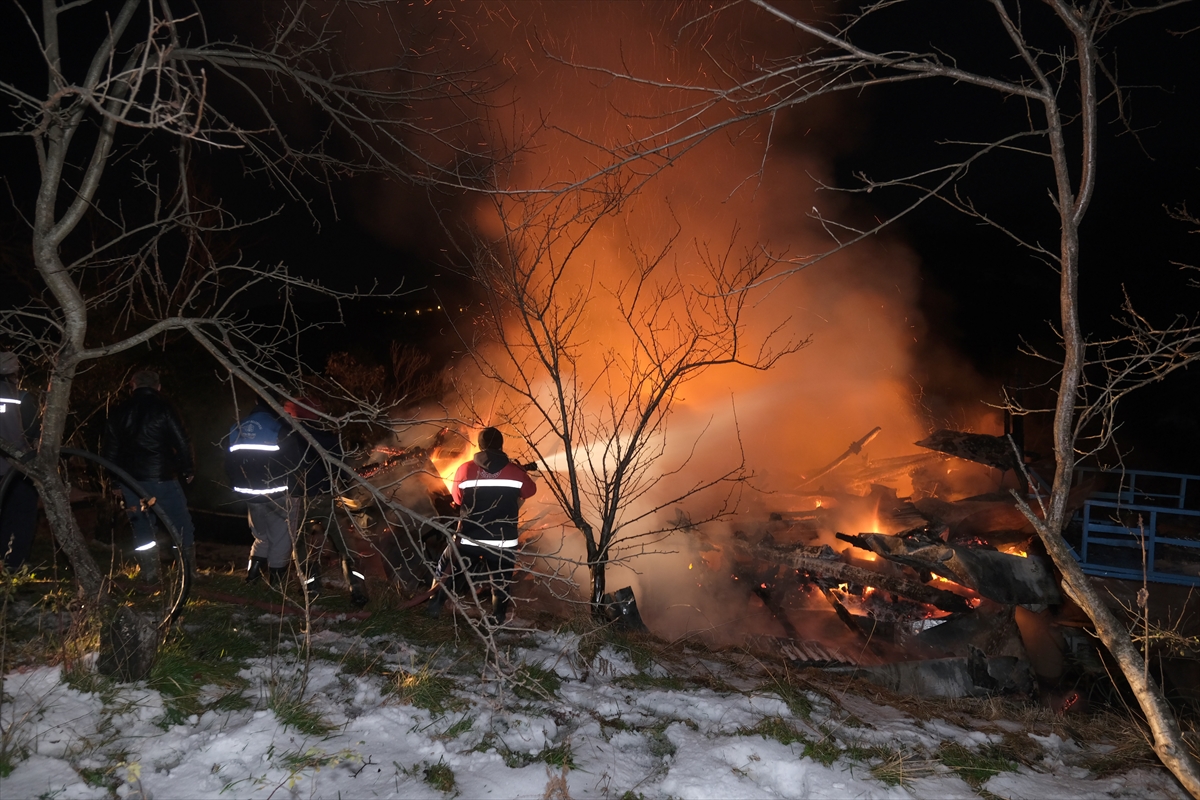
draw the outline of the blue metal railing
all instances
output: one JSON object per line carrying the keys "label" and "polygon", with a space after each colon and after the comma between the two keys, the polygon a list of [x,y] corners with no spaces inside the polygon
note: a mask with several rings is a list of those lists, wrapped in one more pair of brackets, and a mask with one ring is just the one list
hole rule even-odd
{"label": "blue metal railing", "polygon": [[1157,582],[1200,586],[1200,498],[1189,497],[1189,489],[1200,495],[1200,476],[1148,471],[1109,471],[1083,467],[1077,469],[1074,478],[1076,486],[1091,478],[1098,483],[1074,518],[1081,531],[1081,540],[1075,554],[1086,574],[1134,580],[1146,579]]}

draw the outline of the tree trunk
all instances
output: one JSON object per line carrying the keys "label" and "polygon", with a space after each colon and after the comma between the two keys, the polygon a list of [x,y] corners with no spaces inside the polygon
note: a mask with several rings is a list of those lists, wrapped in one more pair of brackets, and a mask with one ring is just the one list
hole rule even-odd
{"label": "tree trunk", "polygon": [[1061,534],[1067,522],[1067,505],[1075,466],[1078,435],[1076,413],[1086,356],[1086,340],[1080,324],[1079,289],[1081,255],[1079,230],[1094,190],[1097,161],[1096,113],[1097,106],[1095,41],[1089,24],[1070,7],[1056,0],[1057,13],[1076,38],[1082,100],[1082,146],[1077,192],[1072,188],[1070,162],[1061,111],[1055,105],[1052,92],[1047,86],[1046,107],[1051,155],[1055,174],[1057,207],[1060,218],[1060,309],[1064,355],[1053,422],[1053,434],[1056,469],[1045,519],[1038,518],[1027,508],[1026,513],[1065,579],[1065,587],[1091,620],[1101,641],[1115,659],[1130,685],[1153,733],[1155,752],[1192,796],[1200,799],[1200,767],[1189,752],[1173,712],[1158,687],[1145,672],[1143,660],[1124,625],[1112,614],[1076,561]]}
{"label": "tree trunk", "polygon": [[69,489],[55,472],[48,475],[37,475],[33,476],[46,513],[52,535],[67,556],[85,598],[100,603],[105,603],[104,578],[87,548],[86,543],[70,505]]}
{"label": "tree trunk", "polygon": [[1065,587],[1072,598],[1089,616],[1102,643],[1117,661],[1144,713],[1154,738],[1154,749],[1164,764],[1194,797],[1200,797],[1200,772],[1186,745],[1174,714],[1158,687],[1145,671],[1143,658],[1131,641],[1128,630],[1104,602],[1069,550],[1063,538],[1049,530],[1040,521],[1034,525],[1051,556],[1064,575]]}
{"label": "tree trunk", "polygon": [[605,572],[607,561],[607,553],[597,555],[590,565],[592,587],[591,596],[591,608],[593,615],[599,618],[604,618],[604,603],[603,599],[606,592],[606,581]]}

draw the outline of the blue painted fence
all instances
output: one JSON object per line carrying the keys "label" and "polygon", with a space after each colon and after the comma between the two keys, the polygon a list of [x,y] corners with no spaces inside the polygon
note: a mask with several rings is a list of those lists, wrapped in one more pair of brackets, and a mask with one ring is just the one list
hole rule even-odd
{"label": "blue painted fence", "polygon": [[1111,471],[1082,467],[1076,470],[1073,481],[1077,487],[1090,482],[1095,487],[1075,516],[1068,537],[1079,540],[1074,553],[1086,574],[1141,581],[1144,574],[1150,581],[1188,585],[1200,585],[1200,476],[1146,471]]}

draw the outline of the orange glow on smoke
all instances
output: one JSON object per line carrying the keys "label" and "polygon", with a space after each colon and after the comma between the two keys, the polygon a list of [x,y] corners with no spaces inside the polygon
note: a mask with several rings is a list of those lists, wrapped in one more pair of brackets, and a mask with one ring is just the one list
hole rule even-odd
{"label": "orange glow on smoke", "polygon": [[[767,372],[720,367],[695,375],[674,405],[664,463],[679,464],[697,446],[688,470],[662,480],[663,496],[703,479],[733,454],[741,451],[752,469],[771,463],[770,476],[759,479],[767,491],[796,492],[803,474],[822,467],[876,425],[884,431],[865,453],[846,462],[846,472],[859,469],[870,460],[908,455],[929,430],[914,399],[911,342],[923,332],[915,258],[900,245],[871,241],[756,295],[744,321],[743,341],[756,344],[782,324],[776,344],[812,337],[812,344]],[[532,285],[544,293],[549,275],[556,273],[561,304],[589,291],[585,312],[574,331],[576,384],[624,387],[622,379],[600,379],[606,364],[633,364],[643,358],[622,316],[617,292],[672,235],[674,244],[657,283],[707,284],[706,263],[728,252],[731,263],[766,251],[796,255],[820,252],[832,245],[825,228],[809,219],[808,209],[827,203],[818,186],[829,173],[821,153],[800,146],[770,150],[770,169],[762,173],[762,145],[772,123],[766,119],[742,136],[704,139],[674,168],[655,175],[652,189],[629,196],[617,212],[592,225],[590,216],[574,227],[592,231],[578,247],[568,236],[550,247],[535,267]],[[667,30],[672,24],[649,4],[528,4],[515,27],[486,15],[469,20],[473,36],[506,57],[505,96],[514,105],[513,120],[538,120],[551,108],[556,119],[530,143],[513,178],[516,184],[565,185],[607,159],[602,146],[615,147],[663,126],[686,95],[653,87],[695,80],[724,46],[739,52],[743,43],[728,30],[707,30],[693,42]],[[499,208],[480,205],[473,221],[487,236],[503,236],[502,222],[528,219],[531,227],[513,232],[522,253],[544,244],[553,207],[521,206],[515,194]],[[589,394],[583,414],[602,437],[610,399],[620,408],[625,400],[599,391]],[[648,79],[642,86],[618,82],[598,85],[595,75],[572,64],[632,71]],[[768,25],[760,46],[763,59],[792,52],[792,39]],[[545,430],[501,396],[494,407],[520,430]],[[686,319],[689,308],[673,295],[656,308],[658,323]],[[804,125],[839,123],[833,104],[805,111]],[[903,496],[912,490],[905,475],[888,479]],[[544,50],[570,54],[568,65],[545,57]],[[542,398],[554,389],[549,382],[533,389]],[[514,319],[509,330],[521,342],[521,327]],[[658,46],[663,40],[678,43],[666,54]],[[830,501],[816,498],[813,508],[829,508]],[[551,501],[550,493],[540,494],[534,504]],[[838,488],[837,474],[821,480]],[[553,454],[553,441],[536,442]],[[522,130],[513,130],[511,140],[523,140]]]}

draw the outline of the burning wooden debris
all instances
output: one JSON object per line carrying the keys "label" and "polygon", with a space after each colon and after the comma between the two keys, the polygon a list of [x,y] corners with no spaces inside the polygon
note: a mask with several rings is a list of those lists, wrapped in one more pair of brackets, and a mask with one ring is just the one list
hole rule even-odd
{"label": "burning wooden debris", "polygon": [[965,546],[948,544],[938,540],[930,540],[917,531],[909,535],[892,536],[879,534],[837,535],[841,539],[896,563],[914,568],[926,583],[939,577],[962,585],[995,602],[1006,604],[1057,604],[1061,602],[1060,592],[1049,570],[1041,559],[1005,553],[982,546]]}
{"label": "burning wooden debris", "polygon": [[[771,648],[798,665],[834,667],[902,691],[939,696],[977,695],[998,692],[1033,692],[1034,679],[1058,679],[1064,654],[1050,652],[1064,639],[1046,618],[1046,610],[1065,603],[1049,559],[1029,551],[1034,533],[1010,495],[996,494],[954,499],[941,495],[936,481],[918,481],[915,475],[952,456],[1002,470],[1019,468],[1019,455],[1007,438],[942,430],[916,444],[937,452],[862,465],[846,464],[878,431],[873,431],[803,484],[811,485],[819,476],[837,480],[842,488],[795,495],[795,508],[775,513],[763,531],[737,534],[725,550],[736,580],[750,587],[781,624],[786,638],[758,637],[758,646]],[[824,603],[859,642],[855,647],[806,640],[788,616],[797,612],[796,595],[804,596],[809,611]],[[871,481],[875,476],[904,473],[914,474],[912,498],[897,497],[895,490]],[[868,532],[844,533],[845,527],[863,519],[873,520]],[[851,545],[836,551],[837,541]]]}
{"label": "burning wooden debris", "polygon": [[918,446],[1002,470],[1019,469],[1021,463],[1013,444],[1005,437],[948,430],[940,430],[925,439],[915,443]]}

